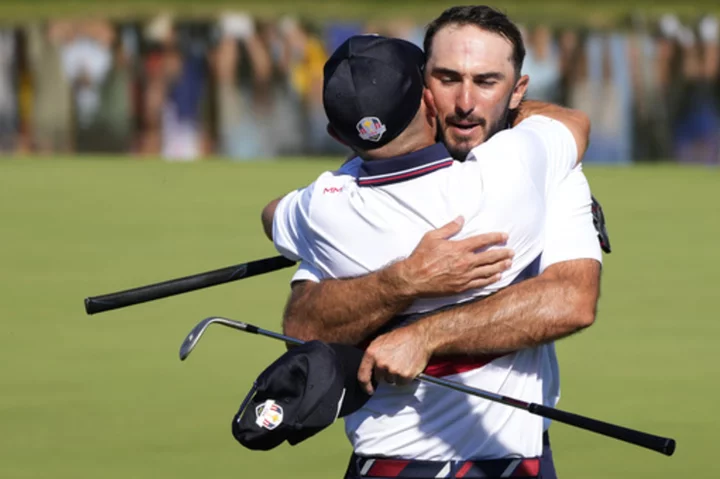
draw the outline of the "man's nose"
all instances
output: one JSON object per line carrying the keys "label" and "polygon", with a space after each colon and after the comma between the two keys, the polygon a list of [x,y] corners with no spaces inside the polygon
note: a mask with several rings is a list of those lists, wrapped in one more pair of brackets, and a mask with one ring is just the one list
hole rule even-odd
{"label": "man's nose", "polygon": [[456,114],[459,116],[464,117],[468,116],[474,111],[475,105],[470,89],[464,85],[460,90],[456,99]]}

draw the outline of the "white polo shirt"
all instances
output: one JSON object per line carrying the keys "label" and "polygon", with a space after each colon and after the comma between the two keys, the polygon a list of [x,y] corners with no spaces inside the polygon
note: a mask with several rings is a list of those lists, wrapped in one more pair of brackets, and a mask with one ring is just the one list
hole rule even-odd
{"label": "white polo shirt", "polygon": [[[547,205],[556,203],[551,193],[567,180],[577,161],[577,148],[569,130],[558,121],[535,115],[512,129],[498,133],[492,139],[474,149],[465,162],[453,161],[442,144],[398,158],[365,162],[356,159],[344,165],[339,171],[323,173],[311,186],[285,196],[276,209],[273,231],[275,245],[284,256],[305,262],[295,279],[315,279],[354,277],[372,272],[411,254],[423,235],[462,214],[466,224],[456,239],[498,230],[509,234],[508,246],[516,252],[513,265],[496,284],[452,297],[417,300],[405,313],[422,313],[490,294],[515,282],[538,274],[542,267],[547,225],[554,217],[547,212]],[[414,383],[403,387],[380,385],[372,399],[361,410],[346,418],[346,431],[356,453],[362,456],[381,456],[425,460],[482,459],[518,455],[531,458],[541,455],[543,419],[513,408],[430,385]],[[554,351],[545,346],[494,358],[449,358],[433,361],[426,372],[527,401],[545,403],[558,391],[551,376],[557,373]],[[395,326],[414,320],[412,315],[395,321]]]}

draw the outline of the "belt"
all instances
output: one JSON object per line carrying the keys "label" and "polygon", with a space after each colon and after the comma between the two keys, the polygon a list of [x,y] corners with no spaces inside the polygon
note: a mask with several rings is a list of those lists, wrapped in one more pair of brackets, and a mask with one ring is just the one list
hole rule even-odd
{"label": "belt", "polygon": [[[471,479],[518,478],[522,477],[529,478],[537,477],[540,472],[540,458],[514,458],[468,461],[426,461],[378,458],[367,458],[354,455],[353,458],[358,476],[362,478],[444,478]],[[543,436],[543,446],[549,446],[549,438],[546,431]]]}

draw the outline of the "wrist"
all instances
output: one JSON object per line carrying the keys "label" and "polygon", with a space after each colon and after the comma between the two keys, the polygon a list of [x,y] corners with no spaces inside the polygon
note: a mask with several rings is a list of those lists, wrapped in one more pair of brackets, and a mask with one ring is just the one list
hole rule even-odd
{"label": "wrist", "polygon": [[415,334],[420,338],[420,341],[423,346],[428,357],[432,356],[436,351],[439,345],[437,342],[438,337],[432,333],[432,328],[430,322],[422,319],[410,325],[407,327],[412,329]]}
{"label": "wrist", "polygon": [[392,296],[401,301],[410,302],[418,296],[417,286],[412,279],[412,274],[405,260],[401,260],[394,263],[380,271],[379,278],[381,290],[385,290],[391,292]]}
{"label": "wrist", "polygon": [[515,126],[524,120],[536,114],[541,114],[546,108],[549,104],[535,100],[523,100],[519,106],[517,114],[513,123],[513,126]]}

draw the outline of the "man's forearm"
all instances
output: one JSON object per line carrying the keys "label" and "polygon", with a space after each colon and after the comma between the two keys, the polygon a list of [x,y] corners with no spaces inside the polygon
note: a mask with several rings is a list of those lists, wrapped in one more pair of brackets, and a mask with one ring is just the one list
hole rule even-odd
{"label": "man's forearm", "polygon": [[582,114],[579,110],[575,110],[567,107],[537,100],[524,100],[520,105],[516,111],[516,115],[513,120],[513,126],[516,126],[523,121],[533,115],[544,115],[561,121],[565,120],[569,117]]}
{"label": "man's forearm", "polygon": [[392,265],[387,268],[358,278],[325,280],[319,283],[308,281],[294,283],[284,316],[283,329],[285,334],[304,340],[319,340],[354,345],[359,344],[393,317],[405,310],[412,304],[413,298],[401,282]]}
{"label": "man's forearm", "polygon": [[594,321],[599,288],[600,265],[597,261],[588,259],[571,261],[553,265],[540,276],[507,288],[483,300],[448,310],[425,318],[410,326],[425,336],[433,355],[476,354],[500,354],[537,346],[569,335],[591,325]]}
{"label": "man's forearm", "polygon": [[[416,298],[449,296],[473,289],[484,287],[499,280],[502,272],[511,266],[512,251],[505,248],[488,248],[505,243],[507,236],[503,233],[488,233],[454,241],[447,240],[458,233],[464,224],[461,219],[457,219],[424,235],[411,255],[375,272],[349,279],[328,279],[321,282],[299,281],[294,284],[285,312],[283,325],[286,334],[305,340],[316,339],[347,344],[357,344],[368,338],[393,317],[407,309]],[[263,214],[263,218],[272,217],[269,210],[274,208],[271,203]]]}

